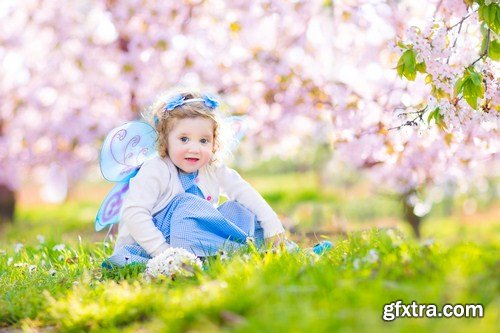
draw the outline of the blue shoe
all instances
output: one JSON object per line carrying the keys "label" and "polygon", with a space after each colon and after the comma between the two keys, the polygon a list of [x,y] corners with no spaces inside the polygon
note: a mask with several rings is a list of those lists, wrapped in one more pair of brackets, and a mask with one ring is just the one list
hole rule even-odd
{"label": "blue shoe", "polygon": [[332,242],[328,241],[323,241],[313,246],[312,250],[315,254],[320,255],[328,251],[333,247]]}
{"label": "blue shoe", "polygon": [[104,260],[101,265],[101,268],[106,269],[113,269],[113,265],[109,262],[110,261]]}

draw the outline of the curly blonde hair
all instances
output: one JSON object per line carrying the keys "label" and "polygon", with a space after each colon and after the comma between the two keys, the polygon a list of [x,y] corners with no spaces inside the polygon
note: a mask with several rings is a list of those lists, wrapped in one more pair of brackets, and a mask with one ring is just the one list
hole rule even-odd
{"label": "curly blonde hair", "polygon": [[[161,95],[156,102],[152,104],[148,111],[149,119],[153,124],[158,134],[157,145],[158,154],[163,158],[168,156],[168,135],[178,121],[182,119],[201,117],[213,121],[213,149],[214,157],[220,146],[219,134],[220,130],[220,120],[218,114],[212,109],[208,107],[201,101],[188,103],[178,106],[171,110],[165,110],[167,104],[170,96]],[[201,93],[193,92],[182,92],[176,95],[184,96],[184,100],[188,100],[202,97]]]}

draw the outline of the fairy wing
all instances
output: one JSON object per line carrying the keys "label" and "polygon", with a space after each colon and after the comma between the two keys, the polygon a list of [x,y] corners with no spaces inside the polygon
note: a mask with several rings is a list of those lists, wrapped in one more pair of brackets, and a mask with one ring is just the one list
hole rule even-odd
{"label": "fairy wing", "polygon": [[229,136],[230,140],[229,149],[230,151],[234,151],[238,147],[246,133],[248,129],[248,122],[245,116],[231,116],[223,119],[230,131]]}
{"label": "fairy wing", "polygon": [[136,175],[142,164],[149,158],[155,155],[156,131],[148,124],[143,122],[133,121],[122,125],[110,131],[106,137],[103,144],[100,155],[100,168],[104,178],[110,181],[118,182],[107,195],[99,208],[95,221],[95,230],[100,231],[105,227],[118,222],[120,218],[123,199],[129,188],[129,180]]}
{"label": "fairy wing", "polygon": [[155,145],[157,134],[153,127],[146,123],[138,121],[134,121],[119,126],[109,132],[104,141],[100,154],[100,168],[104,178],[110,181],[117,182],[127,181],[135,175],[144,161],[155,154]]}
{"label": "fairy wing", "polygon": [[121,214],[121,209],[124,197],[127,192],[129,188],[129,182],[127,181],[125,182],[121,182],[115,185],[105,198],[98,211],[95,221],[95,230],[99,231],[108,226],[118,222],[120,218]]}

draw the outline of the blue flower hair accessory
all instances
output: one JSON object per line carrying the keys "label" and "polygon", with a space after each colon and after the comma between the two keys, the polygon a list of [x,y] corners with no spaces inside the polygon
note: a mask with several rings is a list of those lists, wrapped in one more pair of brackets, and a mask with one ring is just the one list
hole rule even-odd
{"label": "blue flower hair accessory", "polygon": [[181,95],[176,95],[166,103],[164,111],[171,111],[177,107],[182,105],[185,104],[185,97]]}
{"label": "blue flower hair accessory", "polygon": [[208,108],[213,109],[217,108],[219,106],[219,102],[212,96],[207,94],[203,94],[202,98],[195,98],[187,99],[187,101],[183,95],[177,95],[172,98],[169,100],[167,102],[164,109],[165,112],[171,111],[177,107],[190,103],[195,102],[203,102]]}
{"label": "blue flower hair accessory", "polygon": [[213,96],[206,94],[202,96],[204,103],[208,108],[213,109],[217,108],[219,105],[219,103]]}

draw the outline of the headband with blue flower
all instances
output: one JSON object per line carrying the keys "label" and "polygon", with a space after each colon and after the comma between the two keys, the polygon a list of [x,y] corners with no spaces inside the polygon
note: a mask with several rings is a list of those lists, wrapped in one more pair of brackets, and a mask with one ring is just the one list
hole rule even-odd
{"label": "headband with blue flower", "polygon": [[[165,106],[163,110],[164,112],[168,112],[173,110],[177,107],[190,103],[195,102],[202,102],[209,108],[213,110],[219,106],[219,102],[212,96],[208,94],[204,94],[201,98],[197,98],[185,99],[185,96],[180,94],[173,97],[167,101]],[[159,118],[155,115],[154,120],[155,124],[159,123]]]}
{"label": "headband with blue flower", "polygon": [[185,99],[185,96],[181,95],[178,95],[174,97],[168,101],[167,102],[164,109],[165,112],[170,111],[171,111],[177,107],[182,106],[182,105],[194,102],[203,102],[208,108],[213,109],[217,108],[219,105],[219,103],[214,97],[207,94],[204,94],[201,98],[197,98]]}

